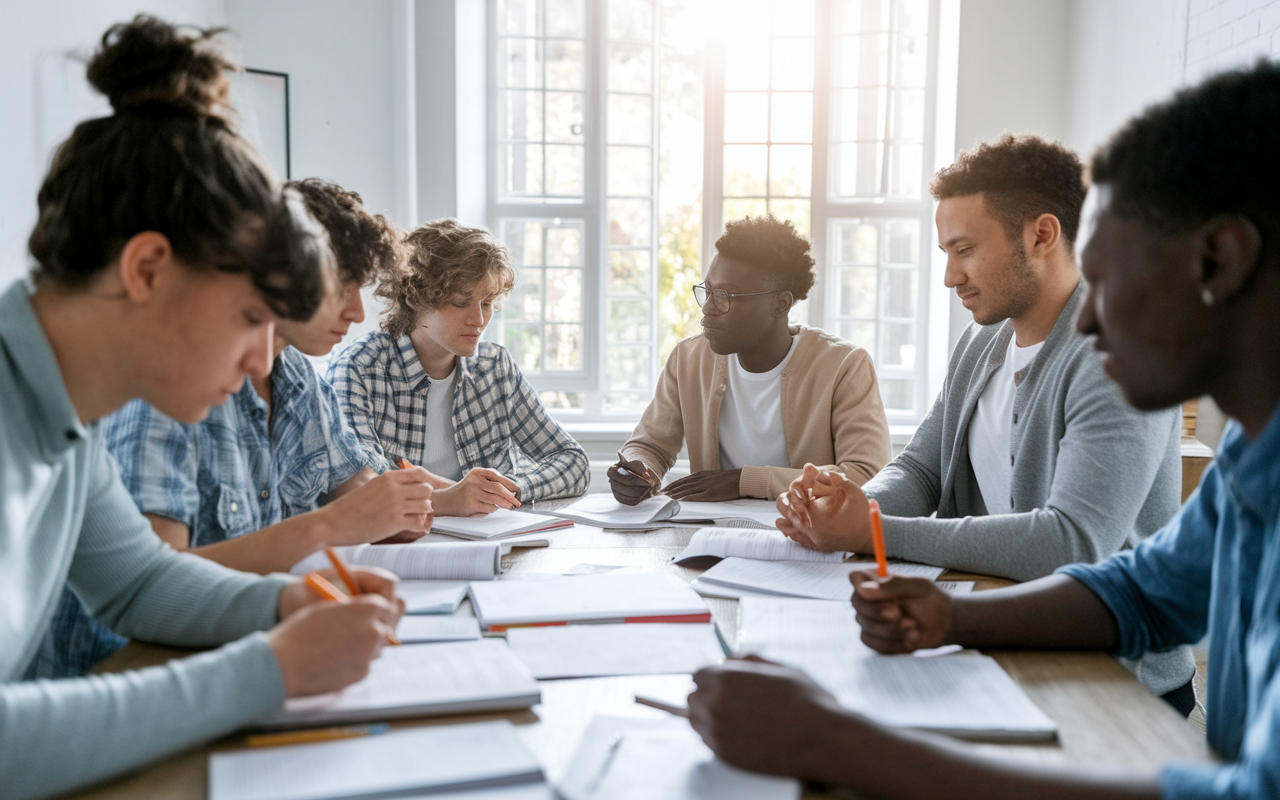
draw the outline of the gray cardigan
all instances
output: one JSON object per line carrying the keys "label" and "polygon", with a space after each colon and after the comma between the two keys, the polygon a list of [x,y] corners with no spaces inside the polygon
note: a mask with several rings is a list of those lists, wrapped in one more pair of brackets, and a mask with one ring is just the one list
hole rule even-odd
{"label": "gray cardigan", "polygon": [[[970,325],[955,348],[942,392],[905,450],[864,487],[883,509],[886,550],[894,557],[1023,581],[1044,576],[1067,563],[1100,561],[1154,532],[1171,519],[1179,508],[1181,481],[1179,410],[1140,412],[1128,405],[1116,384],[1104,372],[1093,338],[1076,332],[1075,318],[1086,289],[1083,280],[1075,289],[1039,353],[1023,373],[1015,394],[1010,457],[1013,468],[1009,514],[988,516],[969,457],[969,423],[990,375],[1003,364],[1013,329],[1010,321],[988,326]],[[1138,674],[1151,689],[1163,693],[1184,684],[1194,671],[1189,652],[1176,651],[1154,659],[1163,663],[1152,675],[1146,658]]]}

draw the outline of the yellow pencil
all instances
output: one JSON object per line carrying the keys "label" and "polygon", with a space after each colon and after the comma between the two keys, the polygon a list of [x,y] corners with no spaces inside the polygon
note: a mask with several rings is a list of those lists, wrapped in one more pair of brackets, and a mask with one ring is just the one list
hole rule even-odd
{"label": "yellow pencil", "polygon": [[386,733],[389,729],[388,723],[376,723],[376,724],[292,731],[277,733],[252,735],[248,737],[247,744],[251,747],[265,747],[308,743],[335,740]]}

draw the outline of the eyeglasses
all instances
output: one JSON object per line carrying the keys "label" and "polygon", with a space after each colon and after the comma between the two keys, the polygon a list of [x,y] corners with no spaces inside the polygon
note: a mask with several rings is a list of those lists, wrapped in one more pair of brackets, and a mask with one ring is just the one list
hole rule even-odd
{"label": "eyeglasses", "polygon": [[732,298],[739,297],[753,296],[777,293],[783,290],[772,290],[749,293],[732,293],[722,289],[709,289],[703,284],[699,284],[692,287],[695,299],[700,307],[705,306],[708,298],[712,300],[714,307],[721,313],[726,313],[730,310]]}

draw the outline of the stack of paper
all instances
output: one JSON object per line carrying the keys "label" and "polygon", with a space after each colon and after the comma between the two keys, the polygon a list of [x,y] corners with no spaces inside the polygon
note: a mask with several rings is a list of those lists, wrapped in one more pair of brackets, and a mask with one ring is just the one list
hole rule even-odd
{"label": "stack of paper", "polygon": [[470,594],[475,613],[486,631],[500,631],[515,626],[545,625],[585,622],[710,622],[710,612],[704,600],[683,582],[671,575],[655,573],[634,573],[551,577],[537,580],[509,580],[471,583]]}
{"label": "stack of paper", "polygon": [[525,708],[540,702],[540,689],[526,667],[512,655],[505,642],[498,638],[437,644],[413,644],[384,648],[381,656],[370,665],[370,673],[362,680],[335,693],[290,699],[281,710],[258,721],[259,728],[278,729],[313,725]]}
{"label": "stack of paper", "polygon": [[728,765],[716,758],[684,719],[655,719],[597,716],[586,731],[563,780],[557,788],[565,800],[649,800],[656,797],[665,800],[799,800],[801,789],[799,781],[744,771]]}
{"label": "stack of paper", "polygon": [[396,630],[397,637],[404,644],[425,643],[481,639],[481,633],[478,622],[474,617],[434,616],[406,616],[401,619]]}
{"label": "stack of paper", "polygon": [[[852,598],[853,588],[848,576],[854,571],[875,570],[874,562],[766,561],[728,556],[694,580],[692,587],[701,594],[717,597],[744,597],[765,595],[848,601]],[[916,564],[889,563],[891,574],[935,580],[943,572],[943,568]]]}
{"label": "stack of paper", "polygon": [[994,660],[978,653],[964,652],[926,658],[878,655],[863,643],[853,608],[845,602],[768,598],[745,598],[740,605],[739,652],[748,652],[799,668],[837,697],[840,703],[887,725],[925,729],[965,738],[1000,741],[1038,741],[1054,739],[1057,727]]}
{"label": "stack of paper", "polygon": [[696,569],[705,569],[728,557],[735,557],[771,561],[814,561],[838,563],[843,561],[849,554],[841,552],[824,553],[804,547],[776,530],[746,530],[739,528],[710,527],[697,529],[685,549],[676,559],[676,563]]}
{"label": "stack of paper", "polygon": [[680,502],[662,494],[649,498],[634,506],[623,505],[608,494],[593,494],[582,498],[566,507],[548,513],[570,520],[603,528],[644,530],[677,525],[710,525],[773,529],[779,516],[772,501],[757,499],[744,499],[722,502]]}
{"label": "stack of paper", "polygon": [[[463,581],[492,579],[501,572],[502,545],[498,542],[434,542],[379,545],[366,544],[350,547],[334,548],[347,563],[352,565],[382,567],[404,579],[430,579]],[[292,569],[294,575],[331,567],[327,556],[322,552],[314,554],[301,562]]]}
{"label": "stack of paper", "polygon": [[726,654],[712,624],[686,624],[653,623],[649,624],[603,624],[513,628],[507,631],[507,641],[514,655],[527,665],[535,678],[542,679],[623,675],[691,673],[703,667],[720,662]]}
{"label": "stack of paper", "polygon": [[484,516],[469,517],[439,516],[434,518],[431,531],[470,540],[490,540],[573,526],[571,521],[541,514],[499,508]]}
{"label": "stack of paper", "polygon": [[398,595],[406,602],[406,614],[450,614],[457,610],[467,593],[468,581],[418,580],[401,580],[397,588]]}
{"label": "stack of paper", "polygon": [[[509,721],[498,721],[438,727],[423,727],[360,738],[214,754],[209,761],[209,800],[346,800],[350,798],[402,796],[412,793],[433,793],[504,786],[541,787],[543,780],[541,769]],[[511,797],[549,797],[545,792],[515,793]]]}

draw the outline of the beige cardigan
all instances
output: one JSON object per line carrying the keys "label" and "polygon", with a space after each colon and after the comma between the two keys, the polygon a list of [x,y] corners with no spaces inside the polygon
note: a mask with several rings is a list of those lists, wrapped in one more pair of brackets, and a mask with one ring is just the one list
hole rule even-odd
{"label": "beige cardigan", "polygon": [[[798,326],[799,339],[794,353],[781,378],[781,413],[790,467],[745,466],[742,470],[739,489],[742,496],[775,499],[799,476],[806,462],[838,470],[860,485],[871,478],[892,458],[888,427],[871,357],[864,349],[817,329]],[[638,459],[660,477],[671,468],[686,436],[692,472],[721,469],[718,430],[722,399],[727,386],[727,357],[714,354],[703,334],[680,341],[667,360],[654,397],[621,453],[629,460]]]}

